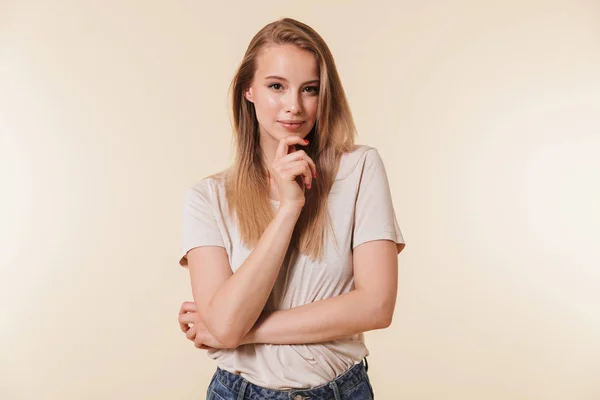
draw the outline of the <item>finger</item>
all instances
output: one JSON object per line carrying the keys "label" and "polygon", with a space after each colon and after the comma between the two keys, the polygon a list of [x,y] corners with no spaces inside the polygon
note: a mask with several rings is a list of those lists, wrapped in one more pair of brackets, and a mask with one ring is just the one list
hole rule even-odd
{"label": "finger", "polygon": [[200,330],[194,340],[194,344],[196,348],[203,349],[212,349],[212,347],[206,345],[205,342],[210,339],[212,338],[208,337],[205,331]]}
{"label": "finger", "polygon": [[199,344],[195,342],[194,344],[198,349],[207,350],[212,350],[215,349],[211,347],[200,343]]}
{"label": "finger", "polygon": [[287,147],[288,149],[287,143],[285,140],[285,138],[282,138],[279,142],[277,150],[276,149],[275,160],[281,158],[287,154]]}
{"label": "finger", "polygon": [[194,325],[186,332],[186,336],[188,340],[194,341],[196,336],[196,330],[197,330],[195,325]]}
{"label": "finger", "polygon": [[193,325],[179,322],[180,328],[182,331],[182,332],[186,333],[191,327]]}
{"label": "finger", "polygon": [[180,323],[186,323],[188,324],[197,322],[199,319],[199,313],[189,312],[185,314],[181,314],[178,319]]}
{"label": "finger", "polygon": [[187,312],[195,312],[197,311],[197,307],[195,302],[188,302],[190,301],[183,303],[184,310]]}
{"label": "finger", "polygon": [[187,331],[190,327],[186,324],[182,323],[181,316],[186,314],[188,313],[197,314],[195,313],[196,309],[196,306],[194,302],[184,302],[181,307],[179,311],[179,313],[178,320],[180,324],[180,328],[183,332],[187,332]]}
{"label": "finger", "polygon": [[275,159],[280,159],[290,153],[289,147],[293,145],[299,145],[306,146],[308,143],[304,139],[294,135],[292,136],[287,136],[283,138],[279,141],[279,144],[276,152]]}
{"label": "finger", "polygon": [[300,165],[287,169],[286,172],[290,177],[290,179],[296,179],[296,177],[300,177],[307,187],[311,185],[312,179],[312,174],[308,166],[309,165],[302,160]]}
{"label": "finger", "polygon": [[317,174],[316,164],[314,162],[308,155],[304,150],[299,150],[291,154],[289,154],[281,159],[279,163],[285,163],[289,161],[292,161],[304,159],[309,163],[314,178],[316,178]]}
{"label": "finger", "polygon": [[193,312],[197,311],[196,308],[196,306],[194,302],[184,302],[181,307],[179,311],[179,314],[183,314],[183,313],[192,311]]}
{"label": "finger", "polygon": [[188,325],[183,323],[182,320],[182,316],[184,315],[185,311],[183,311],[183,304],[182,307],[179,312],[178,318],[178,322],[180,326],[180,328],[185,334],[189,328],[189,326]]}
{"label": "finger", "polygon": [[290,162],[283,168],[282,173],[291,173],[294,179],[299,176],[301,177],[302,181],[306,187],[310,189],[312,186],[312,174],[310,170],[308,162],[303,159],[302,160]]}
{"label": "finger", "polygon": [[195,323],[198,319],[198,315],[197,313],[193,313],[189,312],[191,313],[182,314],[179,316],[178,321],[180,325],[181,331],[186,332],[190,327],[190,325]]}

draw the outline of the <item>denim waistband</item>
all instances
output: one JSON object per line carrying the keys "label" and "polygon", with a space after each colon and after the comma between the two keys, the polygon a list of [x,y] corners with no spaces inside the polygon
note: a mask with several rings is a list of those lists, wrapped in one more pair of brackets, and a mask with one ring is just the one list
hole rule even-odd
{"label": "denim waistband", "polygon": [[240,390],[244,390],[244,399],[255,400],[263,400],[266,398],[273,400],[306,399],[339,398],[340,394],[345,392],[351,389],[367,376],[367,371],[361,361],[333,380],[320,386],[308,389],[296,389],[280,390],[265,388],[251,383],[240,376],[218,368],[215,374],[217,380],[238,394]]}

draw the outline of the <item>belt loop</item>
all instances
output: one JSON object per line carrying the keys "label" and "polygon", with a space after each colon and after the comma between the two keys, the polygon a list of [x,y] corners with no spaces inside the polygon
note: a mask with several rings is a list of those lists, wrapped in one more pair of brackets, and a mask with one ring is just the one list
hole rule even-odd
{"label": "belt loop", "polygon": [[369,372],[368,371],[368,364],[367,357],[364,357],[365,367],[365,371]]}
{"label": "belt loop", "polygon": [[334,394],[335,400],[341,400],[341,396],[340,395],[338,386],[335,381],[331,381],[329,385],[332,389],[334,392]]}
{"label": "belt loop", "polygon": [[249,382],[244,379],[243,379],[240,387],[238,395],[237,400],[244,400],[245,396],[245,393],[248,383]]}

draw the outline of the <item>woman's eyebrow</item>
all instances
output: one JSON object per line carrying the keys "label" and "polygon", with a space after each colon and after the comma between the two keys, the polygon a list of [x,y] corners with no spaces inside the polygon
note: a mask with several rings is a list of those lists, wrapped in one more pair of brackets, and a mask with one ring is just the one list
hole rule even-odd
{"label": "woman's eyebrow", "polygon": [[[278,79],[283,81],[288,82],[287,79],[284,78],[279,76],[275,76],[271,75],[264,78],[265,79]],[[313,79],[315,80],[308,81],[303,83],[302,85],[305,85],[311,83],[318,83],[320,82],[319,79]]]}

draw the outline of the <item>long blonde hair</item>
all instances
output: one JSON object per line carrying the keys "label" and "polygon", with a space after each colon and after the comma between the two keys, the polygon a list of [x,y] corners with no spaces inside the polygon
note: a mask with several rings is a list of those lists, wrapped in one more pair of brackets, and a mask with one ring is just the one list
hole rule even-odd
{"label": "long blonde hair", "polygon": [[259,141],[259,129],[253,103],[244,98],[244,92],[252,83],[257,66],[257,58],[263,49],[270,45],[292,44],[314,53],[319,69],[320,83],[316,124],[306,138],[310,143],[302,148],[316,164],[318,177],[313,183],[312,189],[305,191],[305,204],[296,225],[290,244],[290,249],[299,251],[313,259],[320,260],[324,254],[326,234],[325,228],[330,222],[327,205],[327,197],[337,175],[341,154],[353,150],[356,129],[346,96],[331,53],[325,42],[317,32],[307,25],[291,18],[285,18],[266,25],[254,37],[249,44],[243,59],[231,83],[230,89],[232,104],[235,154],[235,162],[226,175],[226,195],[231,216],[236,216],[242,241],[249,248],[254,247],[273,218],[275,212],[269,198],[270,189]]}

